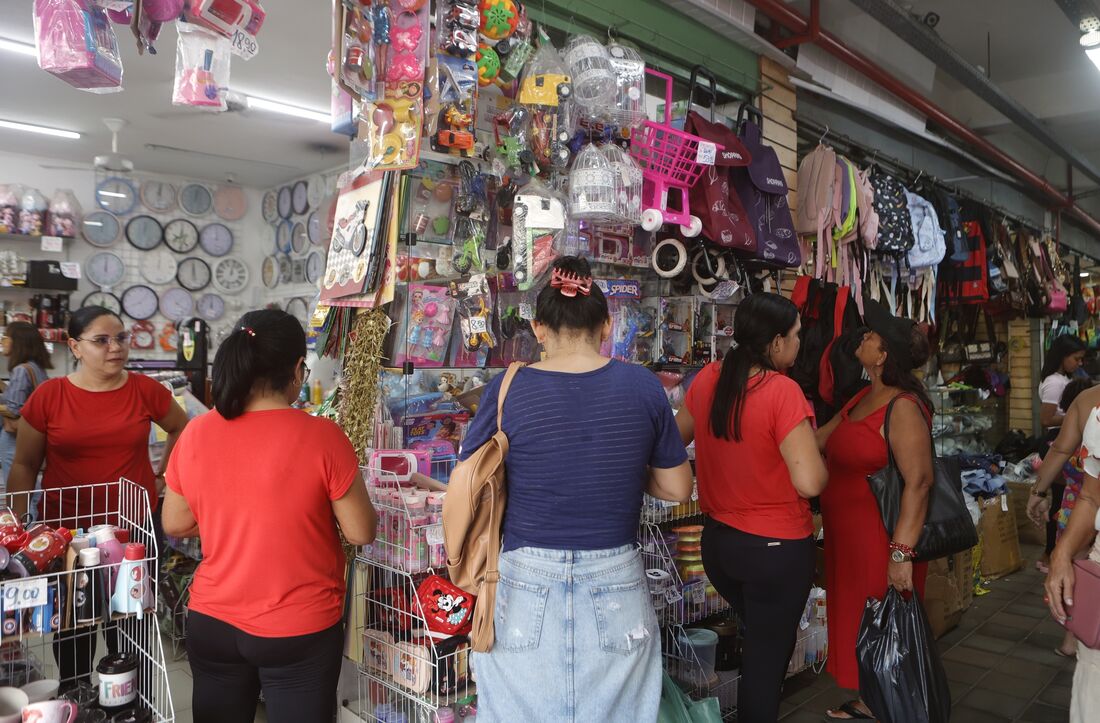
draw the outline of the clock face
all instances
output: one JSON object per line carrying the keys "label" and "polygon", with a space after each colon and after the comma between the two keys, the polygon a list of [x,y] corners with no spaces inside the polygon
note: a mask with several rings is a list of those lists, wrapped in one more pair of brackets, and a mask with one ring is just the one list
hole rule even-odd
{"label": "clock face", "polygon": [[118,297],[111,293],[99,291],[95,291],[87,295],[82,302],[82,307],[100,306],[109,310],[118,315],[122,313],[122,308],[121,303]]}
{"label": "clock face", "polygon": [[184,212],[192,216],[203,216],[209,214],[214,203],[211,192],[205,186],[195,183],[184,186],[180,192],[179,203]]}
{"label": "clock face", "polygon": [[274,189],[265,193],[262,200],[262,215],[265,221],[269,223],[273,223],[279,218],[278,205],[278,194]]}
{"label": "clock face", "polygon": [[278,215],[284,219],[288,219],[292,214],[293,209],[292,196],[292,191],[291,187],[287,186],[279,189],[277,204]]}
{"label": "clock face", "polygon": [[94,211],[84,216],[82,223],[82,234],[85,240],[97,247],[108,247],[114,244],[119,238],[121,227],[118,219],[110,213],[103,211]]}
{"label": "clock face", "polygon": [[320,251],[315,250],[308,255],[306,262],[306,281],[311,284],[316,284],[321,277],[324,269],[324,258]]}
{"label": "clock face", "polygon": [[276,255],[266,256],[263,262],[261,272],[262,281],[265,287],[271,289],[277,287],[280,281],[279,270],[279,259]]}
{"label": "clock face", "polygon": [[292,195],[292,203],[294,213],[299,215],[304,214],[308,211],[310,206],[308,198],[308,183],[304,180],[300,180],[293,186]]}
{"label": "clock face", "polygon": [[291,235],[291,239],[293,251],[298,254],[303,254],[308,246],[309,242],[306,229],[305,224],[298,222],[293,225]]}
{"label": "clock face", "polygon": [[149,215],[139,215],[127,221],[125,233],[127,239],[134,247],[144,251],[151,250],[160,244],[163,238],[163,228],[158,220]]}
{"label": "clock face", "polygon": [[315,211],[309,215],[307,223],[307,232],[310,243],[314,245],[320,245],[322,242],[321,216]]}
{"label": "clock face", "polygon": [[236,257],[228,256],[217,261],[213,270],[213,284],[216,289],[226,294],[238,294],[248,285],[249,277],[249,269],[242,260]]}
{"label": "clock face", "polygon": [[165,213],[175,210],[177,206],[177,189],[173,184],[161,181],[150,180],[143,183],[140,192],[141,200],[145,207],[154,212]]}
{"label": "clock face", "polygon": [[247,197],[244,191],[240,186],[232,185],[222,185],[215,190],[213,201],[215,213],[220,218],[227,221],[237,221],[244,217],[247,211]]}
{"label": "clock face", "polygon": [[122,310],[128,316],[136,320],[142,320],[149,319],[157,313],[159,302],[158,294],[150,287],[143,285],[135,285],[126,289],[121,298]]}
{"label": "clock face", "polygon": [[181,287],[190,291],[198,291],[205,288],[210,284],[212,277],[212,272],[210,267],[203,259],[191,257],[183,260],[179,265],[176,278]]}
{"label": "clock face", "polygon": [[92,255],[84,264],[84,271],[90,281],[96,286],[103,288],[113,288],[124,278],[126,269],[123,260],[114,253],[103,251]]}
{"label": "clock face", "polygon": [[163,316],[173,321],[178,322],[190,316],[194,307],[194,300],[188,291],[178,288],[170,288],[161,295],[159,308]]}
{"label": "clock face", "polygon": [[283,253],[291,253],[293,243],[292,234],[292,226],[289,221],[284,221],[279,224],[276,229],[276,246],[277,250]]}
{"label": "clock face", "polygon": [[325,186],[323,180],[319,177],[315,176],[309,178],[307,182],[308,188],[308,200],[310,208],[316,208],[320,203],[324,196],[325,190]]}
{"label": "clock face", "polygon": [[226,303],[222,297],[213,293],[207,293],[200,298],[197,304],[197,311],[200,316],[208,321],[216,321],[220,319],[224,316],[226,308]]}
{"label": "clock face", "polygon": [[203,228],[200,234],[200,243],[203,250],[211,256],[219,257],[228,254],[234,247],[234,237],[232,231],[225,225],[218,223],[212,223]]}
{"label": "clock face", "polygon": [[169,249],[180,254],[190,253],[199,244],[199,232],[195,224],[186,219],[175,219],[167,224],[164,229],[164,240]]}
{"label": "clock face", "polygon": [[137,193],[134,186],[128,179],[120,177],[109,177],[99,183],[96,188],[96,202],[102,209],[118,215],[125,215],[132,212],[137,202]]}
{"label": "clock face", "polygon": [[153,284],[165,284],[170,282],[176,277],[177,269],[177,261],[171,252],[166,249],[158,249],[143,255],[141,262],[141,272],[144,279]]}
{"label": "clock face", "polygon": [[293,280],[293,264],[288,256],[283,255],[279,257],[279,282],[282,284],[290,284]]}

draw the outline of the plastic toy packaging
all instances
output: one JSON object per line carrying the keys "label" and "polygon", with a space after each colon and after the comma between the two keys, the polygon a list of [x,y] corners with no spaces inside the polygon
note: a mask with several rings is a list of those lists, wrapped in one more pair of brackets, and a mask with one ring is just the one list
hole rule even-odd
{"label": "plastic toy packaging", "polygon": [[579,117],[589,119],[608,118],[608,109],[614,105],[617,80],[607,49],[591,36],[583,35],[571,36],[563,52],[564,61],[572,81],[573,100]]}
{"label": "plastic toy packaging", "polygon": [[0,233],[17,233],[21,190],[20,186],[0,184]]}
{"label": "plastic toy packaging", "polygon": [[224,111],[227,107],[224,95],[229,85],[231,55],[230,44],[227,39],[189,23],[177,22],[177,48],[172,103],[177,105],[198,107],[214,111]]}
{"label": "plastic toy packaging", "polygon": [[431,96],[431,100],[428,130],[433,151],[468,157],[473,153],[475,140],[473,131],[474,127],[478,81],[477,63],[471,58],[464,58],[441,54],[436,57],[435,93]]}
{"label": "plastic toy packaging", "polygon": [[[522,4],[513,0],[481,0],[482,14],[482,34],[496,41],[495,49],[501,63],[499,81],[503,83],[512,83],[516,81],[534,52],[535,48],[531,41],[533,27]],[[499,11],[494,9],[501,6],[515,9],[515,24],[511,34],[502,37],[492,28],[495,23],[499,28],[499,22],[495,20],[499,15]]]}
{"label": "plastic toy packaging", "polygon": [[612,324],[612,334],[601,349],[601,353],[629,363],[652,363],[652,338],[654,334],[654,318],[651,312],[643,308],[638,300],[627,298],[612,298],[608,300]]}
{"label": "plastic toy packaging", "polygon": [[417,242],[425,242],[433,244],[452,244],[455,222],[454,204],[456,193],[459,183],[449,174],[455,167],[428,161],[423,176],[411,178],[411,189],[408,218],[406,233],[415,233]]}
{"label": "plastic toy packaging", "polygon": [[537,279],[545,273],[559,253],[565,242],[566,214],[563,198],[535,179],[518,191],[514,201],[512,220],[513,236],[512,261],[513,275],[518,288],[522,291],[527,291],[535,285]]}
{"label": "plastic toy packaging", "polygon": [[538,171],[535,156],[530,147],[530,126],[532,115],[531,110],[519,104],[515,104],[493,117],[493,129],[496,154],[507,170],[524,174],[532,174]]}
{"label": "plastic toy packaging", "polygon": [[17,232],[26,235],[42,235],[46,229],[46,221],[48,209],[48,202],[42,193],[34,188],[26,187],[20,197]]}
{"label": "plastic toy packaging", "polygon": [[569,108],[573,90],[570,78],[548,36],[540,32],[540,46],[526,68],[520,82],[519,103],[532,108],[531,145],[540,166],[545,170],[551,169],[562,170],[568,166],[570,157],[571,124],[569,118]]}
{"label": "plastic toy packaging", "polygon": [[498,292],[497,315],[497,327],[500,343],[498,351],[494,353],[494,362],[505,366],[514,361],[532,362],[538,359],[538,344],[530,324],[534,317],[535,299],[533,290],[529,292],[503,291]]}
{"label": "plastic toy packaging", "polygon": [[48,222],[47,226],[49,235],[65,237],[76,237],[81,226],[82,214],[82,209],[73,192],[68,189],[59,189],[49,201],[48,212]]}
{"label": "plastic toy packaging", "polygon": [[569,206],[570,216],[575,219],[602,222],[618,221],[615,173],[606,156],[593,144],[588,144],[577,154],[569,174]]}
{"label": "plastic toy packaging", "polygon": [[122,90],[123,67],[116,34],[105,11],[96,5],[80,0],[35,0],[33,16],[39,67],[78,89],[96,93],[108,93]]}
{"label": "plastic toy packaging", "polygon": [[[395,351],[395,363],[400,366],[410,362],[422,367],[441,367],[445,364],[448,342],[452,327],[455,302],[444,287],[413,283],[408,286],[409,295],[407,325],[403,335],[399,333],[397,347]],[[404,336],[404,346],[399,342]]]}
{"label": "plastic toy packaging", "polygon": [[492,319],[493,301],[487,278],[484,274],[476,274],[463,284],[452,283],[452,293],[456,297],[459,317],[459,330],[464,349],[469,352],[478,352],[494,348],[498,343],[492,331]]}
{"label": "plastic toy packaging", "polygon": [[[191,24],[201,26],[218,35],[228,39],[234,37],[238,30],[254,38],[258,33],[266,18],[266,13],[257,0],[189,0],[186,4],[186,19]],[[165,15],[175,17],[166,11]]]}
{"label": "plastic toy packaging", "polygon": [[633,48],[615,43],[610,43],[607,48],[609,58],[615,77],[614,101],[610,113],[612,122],[623,128],[638,128],[647,118],[645,103],[645,64],[640,54]]}
{"label": "plastic toy packaging", "polygon": [[485,270],[486,265],[481,252],[487,238],[490,218],[488,205],[489,191],[489,175],[479,173],[470,161],[461,161],[458,167],[460,178],[460,185],[454,202],[455,220],[451,266],[456,273],[465,274],[473,271],[480,272]]}

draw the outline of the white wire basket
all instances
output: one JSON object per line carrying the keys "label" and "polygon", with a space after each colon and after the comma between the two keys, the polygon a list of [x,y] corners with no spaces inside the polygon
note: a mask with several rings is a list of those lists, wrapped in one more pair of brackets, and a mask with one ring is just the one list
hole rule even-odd
{"label": "white wire basket", "polygon": [[710,584],[705,575],[685,580],[670,549],[666,534],[658,525],[651,523],[642,523],[640,531],[641,552],[648,580],[651,597],[658,619],[662,625],[689,625],[728,609],[729,605]]}

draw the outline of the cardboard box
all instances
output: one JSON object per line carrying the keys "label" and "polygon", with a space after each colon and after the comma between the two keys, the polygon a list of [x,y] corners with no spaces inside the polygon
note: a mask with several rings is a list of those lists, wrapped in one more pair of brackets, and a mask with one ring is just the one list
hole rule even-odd
{"label": "cardboard box", "polygon": [[981,548],[981,575],[987,579],[996,579],[1016,571],[1023,566],[1015,517],[1008,495],[1002,495],[995,498],[979,501],[982,513],[979,523],[979,533]]}
{"label": "cardboard box", "polygon": [[970,605],[973,597],[972,568],[972,551],[965,551],[956,555],[929,562],[923,603],[934,637],[938,638],[956,627],[961,621],[963,615]]}
{"label": "cardboard box", "polygon": [[1034,480],[1030,482],[1009,482],[1008,485],[1010,502],[1014,513],[1020,544],[1045,545],[1045,529],[1037,526],[1027,517],[1027,506]]}

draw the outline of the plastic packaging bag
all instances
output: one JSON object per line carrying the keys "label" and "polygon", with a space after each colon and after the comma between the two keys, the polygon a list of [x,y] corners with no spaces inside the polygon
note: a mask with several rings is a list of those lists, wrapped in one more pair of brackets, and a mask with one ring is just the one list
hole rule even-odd
{"label": "plastic packaging bag", "polygon": [[536,281],[544,274],[558,255],[565,241],[566,215],[562,197],[536,180],[532,180],[518,192],[514,200],[512,221],[513,235],[513,274],[519,291],[527,291],[536,285]]}
{"label": "plastic packaging bag", "polygon": [[77,0],[35,0],[33,18],[39,67],[79,89],[97,93],[121,92],[123,68],[115,31],[103,9],[95,5]]}
{"label": "plastic packaging bag", "polygon": [[73,192],[68,189],[59,189],[49,201],[48,216],[48,231],[49,235],[65,237],[76,237],[81,227],[82,209]]}
{"label": "plastic packaging bag", "polygon": [[914,597],[907,600],[891,585],[882,600],[868,598],[857,639],[857,654],[861,696],[876,718],[883,723],[948,723],[950,718],[951,696],[943,666],[921,603]]}
{"label": "plastic packaging bag", "polygon": [[719,723],[722,719],[719,699],[712,697],[696,701],[691,699],[675,682],[666,671],[663,675],[662,692],[657,721],[659,723]]}
{"label": "plastic packaging bag", "polygon": [[224,94],[228,87],[231,57],[230,42],[225,38],[188,23],[177,22],[178,35],[173,94],[173,104],[198,107],[223,112],[227,107]]}

